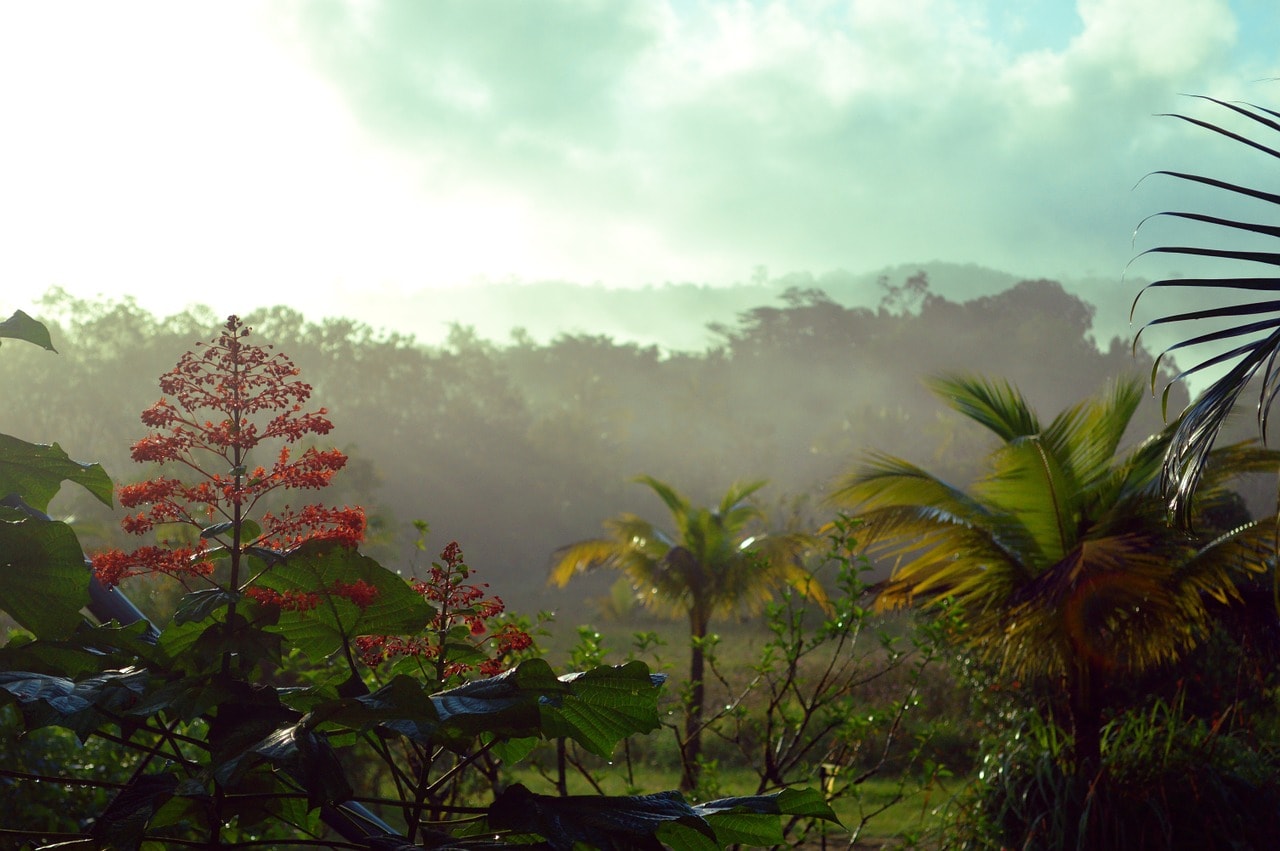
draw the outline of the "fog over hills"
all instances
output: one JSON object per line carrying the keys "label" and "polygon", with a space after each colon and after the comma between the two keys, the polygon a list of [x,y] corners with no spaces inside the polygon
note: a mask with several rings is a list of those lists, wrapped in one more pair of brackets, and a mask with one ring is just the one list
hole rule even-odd
{"label": "fog over hills", "polygon": [[[759,268],[750,280],[726,287],[686,282],[671,282],[639,288],[616,288],[599,283],[493,281],[407,293],[373,290],[343,305],[345,315],[371,326],[411,334],[424,343],[442,343],[453,324],[471,328],[483,339],[506,343],[517,328],[536,341],[546,343],[561,333],[608,336],[617,342],[656,346],[665,350],[701,352],[716,341],[707,325],[726,322],[739,313],[766,304],[774,304],[787,288],[821,289],[834,301],[846,307],[877,307],[886,293],[881,281],[897,285],[921,271],[927,276],[930,292],[957,302],[1003,292],[1026,277],[981,266],[936,262],[906,263],[860,274],[838,269],[820,274],[797,272],[774,276]],[[1129,323],[1129,310],[1142,282],[1116,276],[1060,279],[1064,289],[1094,306],[1093,336],[1104,349],[1115,336],[1130,340],[1135,330]]]}

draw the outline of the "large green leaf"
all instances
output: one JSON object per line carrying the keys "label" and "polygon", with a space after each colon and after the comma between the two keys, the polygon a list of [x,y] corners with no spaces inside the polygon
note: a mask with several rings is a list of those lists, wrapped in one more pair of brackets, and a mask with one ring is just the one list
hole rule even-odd
{"label": "large green leaf", "polygon": [[543,731],[548,738],[571,737],[596,755],[607,757],[620,740],[634,734],[651,732],[660,726],[657,708],[658,691],[663,679],[654,677],[643,662],[634,661],[621,666],[599,667],[585,672],[567,675],[558,679],[569,687],[565,692],[549,694],[539,702]]}
{"label": "large green leaf", "polygon": [[49,351],[56,352],[47,329],[44,325],[21,310],[16,310],[11,317],[0,323],[0,338],[20,339],[41,347]]}
{"label": "large green leaf", "polygon": [[85,735],[99,725],[98,709],[117,715],[133,711],[139,704],[150,681],[150,674],[140,667],[118,670],[110,670],[77,680],[70,678],[18,671],[0,671],[0,689],[15,699],[21,708],[29,728],[51,725],[66,727]]}
{"label": "large green leaf", "polygon": [[8,435],[0,434],[0,496],[17,495],[30,506],[44,512],[64,481],[70,481],[81,485],[105,505],[113,506],[113,486],[110,478],[99,464],[86,464],[73,461],[58,444],[47,445],[30,443]]}
{"label": "large green leaf", "polygon": [[82,621],[79,627],[69,639],[62,641],[15,638],[0,650],[0,670],[34,672],[74,678],[79,676],[101,671],[106,667],[125,667],[141,659],[160,663],[164,662],[159,650],[145,639],[148,627],[145,622],[138,622],[124,627],[95,625]]}
{"label": "large green leaf", "polygon": [[[699,804],[692,809],[714,829],[718,841],[724,846],[743,844],[755,846],[780,845],[785,841],[780,815],[822,819],[840,824],[834,812],[820,792],[812,789],[785,789],[775,794],[720,799]],[[675,837],[662,836],[674,848],[682,847]]]}
{"label": "large green leaf", "polygon": [[642,796],[613,797],[599,796],[547,796],[534,793],[516,783],[497,798],[489,810],[489,825],[501,829],[544,836],[553,848],[587,847],[609,851],[659,851],[665,847],[677,851],[718,851],[733,844],[780,845],[785,842],[781,816],[823,819],[839,823],[821,794],[812,790],[784,790],[777,794],[722,799],[691,806],[678,791],[668,791]]}
{"label": "large green leaf", "polygon": [[89,603],[90,572],[85,564],[82,550],[71,528],[65,523],[26,516],[14,511],[3,511],[0,515],[0,609],[40,638],[60,639],[68,637],[83,620],[80,610]]}
{"label": "large green leaf", "polygon": [[397,574],[357,551],[322,542],[304,545],[258,579],[258,585],[281,592],[315,592],[334,587],[336,583],[352,584],[362,580],[377,589],[377,597],[364,609],[336,594],[322,594],[320,605],[308,611],[281,611],[278,625],[270,627],[313,659],[320,659],[332,653],[353,637],[361,635],[406,635],[422,631],[434,615],[434,609]]}
{"label": "large green leaf", "polygon": [[663,675],[652,675],[645,664],[636,661],[622,666],[604,666],[585,672],[556,677],[547,662],[533,658],[498,676],[470,682],[431,697],[445,736],[455,740],[484,733],[513,738],[540,736],[547,738],[572,738],[597,755],[608,756],[618,741],[632,734],[649,732],[658,727],[657,698]]}
{"label": "large green leaf", "polygon": [[308,724],[321,729],[333,726],[361,731],[377,724],[425,745],[439,741],[440,720],[434,701],[417,679],[404,675],[399,675],[370,694],[324,700],[312,704],[306,719]]}
{"label": "large green leaf", "polygon": [[693,809],[678,792],[671,791],[642,796],[619,797],[585,796],[555,797],[535,794],[519,783],[507,788],[491,805],[488,816],[489,824],[498,829],[538,834],[548,839],[553,848],[572,848],[577,843],[602,851],[630,851],[637,849],[660,851],[663,847],[655,835],[664,824],[679,823],[700,834],[710,843],[704,848],[717,849],[714,831]]}
{"label": "large green leaf", "polygon": [[117,849],[134,849],[142,846],[147,827],[152,817],[172,796],[178,785],[178,778],[171,773],[134,775],[128,784],[119,790],[103,813],[96,818],[91,829],[91,835],[98,843],[97,847],[107,847]]}
{"label": "large green leaf", "polygon": [[312,809],[328,802],[338,803],[348,800],[353,793],[341,764],[327,739],[303,724],[294,724],[279,729],[266,737],[253,748],[253,752],[278,768],[282,769],[303,785],[308,797],[308,804]]}

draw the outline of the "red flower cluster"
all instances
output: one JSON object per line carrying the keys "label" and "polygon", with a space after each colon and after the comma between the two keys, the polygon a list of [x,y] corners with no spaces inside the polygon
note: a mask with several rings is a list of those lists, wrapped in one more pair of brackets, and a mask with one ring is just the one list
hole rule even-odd
{"label": "red flower cluster", "polygon": [[245,589],[245,595],[261,604],[275,606],[285,611],[307,611],[317,608],[325,596],[341,597],[349,600],[362,610],[371,605],[378,595],[377,588],[364,580],[358,580],[352,584],[338,581],[318,591],[289,590],[281,592],[258,586],[251,586]]}
{"label": "red flower cluster", "polygon": [[[92,559],[99,579],[110,586],[139,573],[161,573],[179,578],[208,577],[213,568],[206,557],[214,546],[223,548],[237,565],[239,556],[252,546],[286,551],[310,539],[332,540],[344,546],[357,546],[365,534],[365,515],[359,507],[332,508],[314,505],[262,513],[258,525],[245,522],[264,497],[277,491],[324,488],[348,460],[340,451],[308,448],[295,458],[290,445],[308,436],[327,434],[333,427],[323,407],[307,413],[302,408],[311,395],[311,387],[297,378],[299,370],[286,356],[244,341],[251,331],[232,315],[216,340],[182,356],[176,366],[159,380],[165,396],[141,414],[142,423],[155,430],[132,445],[132,458],[140,463],[181,464],[198,475],[195,484],[165,476],[119,488],[121,506],[134,511],[121,522],[123,530],[140,536],[165,524],[183,524],[199,531],[199,544],[186,550],[145,547],[128,554],[116,551],[99,554]],[[270,466],[248,467],[249,455],[267,440],[284,441]]]}
{"label": "red flower cluster", "polygon": [[256,586],[245,589],[245,596],[261,604],[277,607],[284,611],[309,611],[318,607],[322,596],[317,592],[311,592],[292,590],[281,592],[272,589]]}
{"label": "red flower cluster", "polygon": [[98,554],[93,557],[93,568],[99,580],[110,588],[128,577],[146,574],[160,574],[178,578],[197,576],[206,577],[213,573],[214,565],[206,556],[207,550],[204,541],[192,547],[144,546],[130,553],[114,550]]}
{"label": "red flower cluster", "polygon": [[[505,612],[505,603],[496,596],[486,598],[488,583],[467,584],[470,573],[458,544],[452,541],[441,553],[441,563],[432,564],[427,580],[414,582],[414,589],[437,608],[437,613],[425,634],[407,638],[392,636],[362,636],[354,640],[362,662],[371,667],[402,657],[415,657],[437,663],[445,680],[475,669],[487,677],[503,672],[510,656],[533,645],[533,637],[513,623],[503,623],[491,632],[486,622]],[[477,664],[467,661],[440,659],[445,651],[445,636],[459,626],[464,626],[472,638],[475,647],[484,651],[486,658]]]}

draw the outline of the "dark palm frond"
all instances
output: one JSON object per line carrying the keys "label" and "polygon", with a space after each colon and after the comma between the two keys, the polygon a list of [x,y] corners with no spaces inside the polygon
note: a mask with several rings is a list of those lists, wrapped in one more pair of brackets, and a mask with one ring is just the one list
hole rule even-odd
{"label": "dark palm frond", "polygon": [[[1277,361],[1280,356],[1280,298],[1280,277],[1246,274],[1237,276],[1160,280],[1143,287],[1133,305],[1149,290],[1180,288],[1209,293],[1261,293],[1271,297],[1163,316],[1145,324],[1144,329],[1159,325],[1191,326],[1203,320],[1228,320],[1233,325],[1206,333],[1193,334],[1165,349],[1160,358],[1175,351],[1210,351],[1204,348],[1230,340],[1244,340],[1228,351],[1197,355],[1197,361],[1170,380],[1169,385],[1213,367],[1225,365],[1229,368],[1180,415],[1169,442],[1160,481],[1171,511],[1184,526],[1189,521],[1191,500],[1204,475],[1204,468],[1223,425],[1248,384],[1259,375],[1263,376],[1257,411],[1259,430],[1265,439],[1268,413],[1280,389]],[[1239,132],[1212,121],[1179,114],[1169,115],[1278,160],[1280,149],[1249,135],[1264,132],[1280,133],[1276,112],[1250,104],[1231,103],[1210,97],[1195,96],[1249,122],[1248,130]],[[1211,245],[1177,245],[1152,248],[1141,254],[1167,254],[1254,265],[1280,266],[1280,251],[1249,250]],[[1280,226],[1190,211],[1165,211],[1146,218],[1167,217],[1208,225],[1223,232],[1280,240]],[[1225,180],[1179,171],[1156,171],[1157,174],[1280,207],[1280,195]],[[1163,396],[1167,405],[1168,386]]]}
{"label": "dark palm frond", "polygon": [[1187,525],[1190,506],[1219,433],[1240,397],[1258,371],[1265,366],[1265,380],[1259,399],[1257,415],[1260,433],[1266,436],[1270,403],[1276,392],[1276,358],[1280,356],[1280,329],[1266,338],[1263,344],[1254,347],[1225,374],[1206,389],[1178,420],[1167,451],[1160,481],[1171,511],[1181,524]]}

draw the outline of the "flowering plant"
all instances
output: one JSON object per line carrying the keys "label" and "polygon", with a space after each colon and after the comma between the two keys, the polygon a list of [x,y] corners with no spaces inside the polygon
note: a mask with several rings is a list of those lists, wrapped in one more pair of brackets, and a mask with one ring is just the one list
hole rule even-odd
{"label": "flowering plant", "polygon": [[491,628],[489,622],[505,613],[505,604],[499,596],[487,596],[488,583],[469,583],[470,569],[457,542],[450,542],[440,554],[441,561],[431,564],[427,579],[412,582],[414,590],[435,607],[436,611],[426,631],[414,636],[360,636],[355,641],[361,661],[371,668],[408,659],[424,673],[430,673],[439,683],[451,682],[474,670],[485,676],[493,676],[502,672],[511,657],[533,646],[532,636],[518,624],[508,621]]}
{"label": "flowering plant", "polygon": [[[255,523],[250,515],[272,495],[289,490],[324,488],[348,460],[338,449],[320,450],[310,446],[293,458],[293,445],[309,435],[324,435],[333,429],[325,408],[303,412],[312,388],[297,378],[299,370],[285,355],[245,342],[251,330],[232,315],[215,341],[183,355],[175,367],[159,379],[164,396],[142,414],[142,422],[155,430],[132,445],[131,456],[136,462],[185,467],[199,479],[193,484],[166,475],[118,489],[120,505],[139,510],[122,519],[123,530],[140,535],[174,525],[190,527],[197,533],[193,542],[177,545],[165,537],[158,546],[144,546],[127,553],[116,549],[94,556],[95,575],[109,588],[134,575],[153,573],[218,585],[213,576],[216,560],[227,558],[230,568],[225,587],[265,600],[280,602],[280,596],[252,587],[253,578],[242,575],[247,555],[266,562],[309,541],[326,540],[347,547],[359,546],[365,531],[365,515],[359,507],[330,508],[318,505],[264,511]],[[270,466],[248,464],[269,440],[281,443]],[[329,591],[367,597],[368,589],[340,584]]]}
{"label": "flowering plant", "polygon": [[[720,848],[758,833],[758,819],[803,813],[830,817],[821,796],[797,792],[689,806],[676,792],[617,799],[537,794],[494,773],[503,759],[517,759],[532,738],[569,739],[605,758],[623,737],[658,728],[657,692],[662,680],[638,662],[557,677],[543,660],[528,657],[488,679],[461,681],[467,672],[495,673],[531,642],[519,626],[497,620],[505,605],[474,581],[456,542],[449,545],[424,579],[413,584],[358,551],[366,523],[359,507],[292,506],[283,500],[290,491],[322,489],[346,463],[341,452],[300,446],[333,428],[323,408],[305,410],[311,391],[288,358],[245,341],[251,331],[233,315],[213,342],[185,355],[160,381],[165,396],[142,415],[151,432],[132,446],[136,462],[183,467],[193,480],[164,475],[118,489],[127,533],[158,535],[157,543],[97,554],[89,574],[73,530],[43,513],[63,481],[74,481],[110,505],[112,484],[100,467],[75,463],[57,449],[0,437],[0,546],[0,607],[29,630],[0,652],[0,706],[16,704],[27,729],[58,725],[125,751],[117,778],[106,782],[74,776],[72,768],[34,776],[0,766],[0,779],[107,788],[112,801],[73,832],[0,825],[0,841],[107,848],[315,846],[346,849],[643,847]],[[189,589],[162,630],[148,623],[115,586],[132,576],[169,576]],[[14,316],[0,332],[51,347],[40,323]],[[373,781],[357,801],[355,782]],[[88,608],[98,623],[83,623],[80,609]],[[488,785],[460,781],[479,774]]]}

